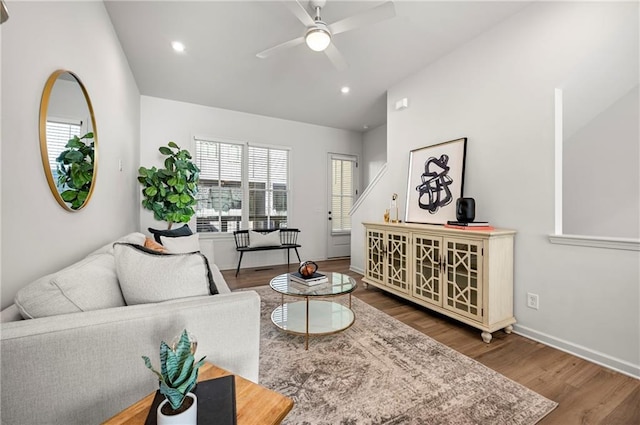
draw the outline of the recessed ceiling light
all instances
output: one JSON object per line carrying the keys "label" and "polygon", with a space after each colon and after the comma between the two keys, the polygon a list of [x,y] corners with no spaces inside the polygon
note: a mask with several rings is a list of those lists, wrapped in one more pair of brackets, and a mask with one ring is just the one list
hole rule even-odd
{"label": "recessed ceiling light", "polygon": [[347,86],[343,86],[341,89],[341,93],[346,94],[348,94],[350,92],[350,88]]}
{"label": "recessed ceiling light", "polygon": [[366,130],[370,127],[368,125],[364,125],[363,128],[365,130]]}
{"label": "recessed ceiling light", "polygon": [[184,44],[178,41],[175,41],[171,43],[171,44],[174,50],[178,52],[182,52],[186,49],[185,48]]}

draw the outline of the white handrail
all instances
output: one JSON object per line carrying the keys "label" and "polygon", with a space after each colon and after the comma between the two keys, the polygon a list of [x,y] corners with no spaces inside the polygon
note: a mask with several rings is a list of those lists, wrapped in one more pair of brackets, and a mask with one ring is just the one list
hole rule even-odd
{"label": "white handrail", "polygon": [[388,167],[386,162],[380,169],[365,189],[361,195],[349,211],[349,214],[351,217],[364,201],[364,200],[372,191],[378,182],[386,172]]}

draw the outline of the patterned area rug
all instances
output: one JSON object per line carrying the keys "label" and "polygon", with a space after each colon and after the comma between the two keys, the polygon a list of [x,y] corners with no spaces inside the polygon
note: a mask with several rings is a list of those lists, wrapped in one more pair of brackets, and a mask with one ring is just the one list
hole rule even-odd
{"label": "patterned area rug", "polygon": [[[292,398],[296,404],[283,423],[289,425],[385,424],[500,425],[534,424],[554,409],[557,404],[471,359],[443,345],[354,297],[351,304],[357,318],[352,327],[338,334],[311,338],[308,351],[304,351],[304,337],[282,333],[270,320],[271,311],[279,305],[280,297],[268,287],[253,288],[262,297],[261,316],[260,383]],[[348,302],[347,297],[335,299]]]}

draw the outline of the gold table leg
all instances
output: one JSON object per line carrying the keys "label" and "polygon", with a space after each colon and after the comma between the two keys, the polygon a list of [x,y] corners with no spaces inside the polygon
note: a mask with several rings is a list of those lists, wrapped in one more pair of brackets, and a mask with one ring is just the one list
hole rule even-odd
{"label": "gold table leg", "polygon": [[309,297],[306,297],[306,335],[305,346],[305,350],[308,350],[309,338]]}

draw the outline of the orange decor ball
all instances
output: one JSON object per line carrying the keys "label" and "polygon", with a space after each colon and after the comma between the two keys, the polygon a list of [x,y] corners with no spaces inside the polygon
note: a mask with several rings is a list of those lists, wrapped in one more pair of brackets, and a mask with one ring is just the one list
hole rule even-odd
{"label": "orange decor ball", "polygon": [[301,275],[305,277],[311,276],[315,273],[317,269],[317,265],[315,262],[311,261],[302,261],[300,265],[299,270],[298,270]]}

